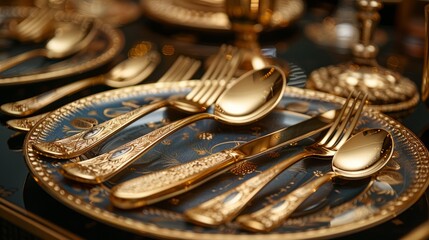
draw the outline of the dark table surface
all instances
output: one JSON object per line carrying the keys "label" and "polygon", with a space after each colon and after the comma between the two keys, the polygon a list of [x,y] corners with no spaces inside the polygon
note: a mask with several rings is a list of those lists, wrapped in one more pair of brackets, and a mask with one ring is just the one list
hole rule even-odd
{"label": "dark table surface", "polygon": [[[43,191],[29,174],[21,150],[25,135],[7,128],[5,122],[12,117],[0,114],[0,213],[2,213],[0,223],[0,238],[5,239],[30,238],[36,236],[44,238],[54,231],[68,237],[78,237],[86,239],[145,239],[148,236],[139,236],[107,226],[95,220],[86,217],[66,207]],[[147,82],[154,82],[179,54],[183,54],[203,59],[213,54],[221,43],[233,43],[234,38],[232,33],[207,33],[163,25],[142,17],[135,22],[119,27],[124,34],[126,42],[123,52],[111,62],[123,59],[130,48],[140,41],[152,41],[160,50],[163,46],[170,45],[175,46],[176,52],[173,56],[164,56],[161,65]],[[307,74],[320,67],[343,62],[351,59],[350,53],[330,47],[318,45],[306,36],[304,30],[307,25],[321,19],[319,15],[314,15],[312,9],[308,8],[304,17],[292,26],[285,29],[263,34],[260,39],[261,45],[265,48],[276,49],[278,58],[299,66]],[[394,16],[395,6],[386,6],[382,13],[383,19],[378,30],[386,36],[385,40],[380,46],[380,53],[377,59],[381,65],[389,67],[389,58],[401,59],[400,64],[395,66],[395,70],[414,81],[420,89],[423,61],[422,57],[412,57],[402,50],[401,42],[396,39],[394,20],[390,19]],[[408,233],[413,229],[429,219],[429,192],[424,195],[410,208],[390,221],[361,232],[344,237],[348,239],[361,239],[365,238],[376,239],[396,239]],[[84,77],[98,74],[106,71],[112,65],[107,65],[80,75],[42,83],[0,87],[0,104],[29,97],[47,90]],[[427,147],[429,140],[429,110],[422,102],[414,110],[398,119],[405,126],[417,135]],[[93,93],[109,89],[108,87],[95,87],[70,96],[63,102],[58,102],[44,111],[57,108],[65,103]],[[50,208],[38,208],[36,203],[42,203]]]}

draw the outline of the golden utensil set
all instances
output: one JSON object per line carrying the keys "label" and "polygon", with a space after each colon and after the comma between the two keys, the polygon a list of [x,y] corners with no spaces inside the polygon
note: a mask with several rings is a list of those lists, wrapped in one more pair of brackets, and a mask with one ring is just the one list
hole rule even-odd
{"label": "golden utensil set", "polygon": [[[168,199],[191,190],[229,170],[237,163],[260,156],[310,137],[320,134],[317,141],[307,146],[299,153],[282,161],[239,185],[209,200],[184,211],[185,220],[203,226],[216,226],[234,221],[243,229],[259,232],[269,232],[281,225],[300,204],[309,196],[313,189],[336,177],[350,179],[370,177],[378,172],[390,159],[394,143],[389,133],[382,129],[367,129],[357,133],[356,128],[368,96],[360,92],[352,92],[344,102],[342,108],[331,110],[301,122],[243,143],[236,147],[212,153],[207,156],[168,168],[142,175],[113,186],[110,192],[110,203],[121,209],[138,208]],[[210,119],[229,125],[246,125],[258,121],[271,113],[282,99],[286,86],[287,73],[284,68],[265,63],[259,68],[248,71],[235,77],[243,61],[243,49],[227,45],[222,45],[203,75],[197,79],[198,83],[184,96],[173,95],[165,99],[154,101],[70,136],[52,141],[38,141],[31,145],[36,154],[61,161],[71,159],[78,160],[62,164],[59,170],[64,177],[73,181],[88,184],[98,184],[107,181],[120,173],[162,140],[185,126],[203,119]],[[63,25],[52,32],[53,13],[40,10],[18,23],[13,21],[15,28],[11,35],[22,41],[40,41],[50,35],[45,47],[3,60],[0,64],[0,71],[4,71],[32,57],[41,56],[48,58],[66,58],[86,48],[96,35],[96,23],[91,21],[82,27],[72,23]],[[48,105],[63,97],[94,85],[103,84],[113,88],[127,87],[142,82],[152,74],[162,59],[156,50],[152,50],[144,55],[126,59],[104,74],[75,82],[33,97],[0,106],[3,112],[16,117],[26,117],[42,110]],[[309,183],[297,188],[278,201],[252,213],[240,214],[260,191],[279,174],[300,160],[311,157],[332,158],[332,171]],[[189,116],[166,125],[106,152],[87,159],[79,158],[146,115],[164,106],[186,112]],[[200,66],[200,61],[181,55],[159,80],[159,84],[191,79]],[[11,128],[28,131],[49,113],[44,113],[28,118],[14,119],[7,122]],[[360,158],[367,159],[364,166],[353,158],[364,152]],[[262,21],[264,16],[259,16],[258,21]]]}

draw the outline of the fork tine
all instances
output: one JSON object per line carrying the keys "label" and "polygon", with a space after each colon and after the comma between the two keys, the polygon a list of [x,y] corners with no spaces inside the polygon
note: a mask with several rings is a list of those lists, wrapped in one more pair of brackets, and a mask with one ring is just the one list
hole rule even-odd
{"label": "fork tine", "polygon": [[182,71],[183,73],[183,75],[179,81],[182,80],[190,80],[191,78],[201,65],[201,61],[200,61],[193,59],[191,66],[189,66],[187,71]]}
{"label": "fork tine", "polygon": [[337,141],[341,136],[349,121],[349,120],[353,115],[354,111],[357,101],[357,99],[360,95],[360,93],[358,93],[358,97],[357,98],[353,98],[352,101],[351,106],[346,106],[347,110],[347,112],[345,117],[341,119],[341,123],[335,130],[335,132],[327,144],[324,145],[329,148],[334,146]]}
{"label": "fork tine", "polygon": [[18,39],[23,40],[27,40],[32,39],[36,40],[39,36],[39,35],[43,34],[43,30],[46,26],[44,25],[49,24],[49,20],[53,17],[51,13],[50,14],[49,9],[42,8],[44,9],[42,9],[38,10],[35,14],[25,19],[15,27],[19,28],[15,30],[15,33]]}
{"label": "fork tine", "polygon": [[329,129],[322,139],[318,142],[321,144],[325,144],[330,140],[333,135],[334,131],[335,132],[343,117],[347,108],[348,108],[349,103],[351,100],[352,95],[353,91],[348,97],[343,105],[343,106],[339,114],[336,118],[334,122]]}
{"label": "fork tine", "polygon": [[186,95],[186,100],[191,100],[206,86],[208,81],[207,81],[216,69],[220,64],[219,64],[224,57],[228,47],[227,45],[222,45],[218,53],[213,60],[209,67],[206,71],[201,78],[201,84],[199,84],[192,89],[191,92]]}
{"label": "fork tine", "polygon": [[[350,108],[349,106],[347,115],[344,119],[343,117],[342,123],[337,129],[335,134],[327,144],[325,144],[325,147],[330,148],[338,147],[342,146],[340,144],[344,143],[348,138],[352,132],[360,116],[359,109],[364,107],[363,106],[365,102],[364,101],[360,101],[360,105],[358,109],[356,111],[356,105],[362,95],[365,97],[363,93],[359,92],[353,102]],[[346,127],[348,129],[345,131]],[[349,119],[353,118],[353,120]],[[347,135],[345,134],[348,133]]]}
{"label": "fork tine", "polygon": [[216,75],[219,70],[220,66],[225,62],[221,61],[225,58],[225,56],[229,50],[230,52],[231,47],[232,46],[228,45],[222,44],[224,45],[221,45],[220,49],[213,60],[206,72],[203,75],[201,79],[202,80],[212,79],[214,75]]}
{"label": "fork tine", "polygon": [[43,12],[37,16],[37,19],[33,20],[34,21],[28,23],[27,25],[22,28],[23,32],[25,32],[27,36],[31,35],[38,34],[41,28],[43,28],[46,23],[50,20],[51,16],[49,12],[47,11],[43,11],[42,9]]}
{"label": "fork tine", "polygon": [[[211,94],[217,89],[218,89],[221,84],[225,84],[225,82],[231,79],[225,79],[225,75],[230,72],[231,68],[232,68],[234,74],[236,68],[234,64],[236,61],[237,56],[236,52],[238,51],[237,48],[229,46],[228,51],[224,55],[224,60],[219,65],[215,75],[214,73],[210,78],[210,80],[218,80],[216,81],[209,81],[204,87],[192,100],[201,104],[210,105],[205,103],[205,101],[210,98]],[[226,81],[222,81],[223,79]],[[232,74],[231,77],[232,79]]]}
{"label": "fork tine", "polygon": [[341,139],[336,143],[335,147],[340,147],[345,143],[352,133],[355,128],[357,124],[364,107],[366,103],[367,95],[368,94],[363,94],[362,98],[361,98],[359,103],[358,108],[355,113],[353,119],[348,127],[348,128]]}
{"label": "fork tine", "polygon": [[159,82],[174,82],[179,81],[185,79],[189,79],[195,72],[199,67],[201,63],[200,61],[187,57],[183,56],[179,56],[176,60],[168,70],[158,81]]}
{"label": "fork tine", "polygon": [[232,79],[235,72],[240,62],[242,56],[240,52],[236,53],[235,52],[230,62],[229,67],[224,67],[227,71],[224,75],[225,77],[218,79],[221,81],[216,81],[217,85],[221,85],[210,89],[212,90],[206,94],[204,98],[200,99],[201,104],[205,103],[205,105],[209,105],[213,104],[216,100],[222,93],[224,91],[228,84],[227,83]]}
{"label": "fork tine", "polygon": [[174,76],[174,73],[176,73],[178,66],[184,62],[185,58],[184,56],[180,55],[164,74],[161,77],[158,81],[158,82],[162,82],[169,81],[168,79],[172,77],[170,76]]}
{"label": "fork tine", "polygon": [[[193,69],[194,63],[197,62],[197,64],[198,68],[201,63],[200,61],[193,59],[187,56],[182,64],[179,64],[178,71],[166,81],[173,82],[173,81],[176,82],[182,80],[187,80],[189,79],[185,79],[185,77],[189,71]],[[192,76],[195,72],[192,72]]]}
{"label": "fork tine", "polygon": [[27,30],[31,29],[32,26],[39,21],[40,21],[41,17],[43,17],[46,10],[47,9],[43,8],[41,9],[37,9],[34,13],[27,17],[23,20],[17,25],[20,29],[21,30]]}

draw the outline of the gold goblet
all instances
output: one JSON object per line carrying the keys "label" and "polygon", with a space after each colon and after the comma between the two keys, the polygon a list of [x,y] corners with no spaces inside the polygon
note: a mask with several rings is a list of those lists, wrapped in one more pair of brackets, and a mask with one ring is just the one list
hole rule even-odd
{"label": "gold goblet", "polygon": [[411,109],[419,102],[419,96],[416,85],[408,79],[395,72],[382,67],[377,63],[376,59],[378,52],[378,48],[373,43],[373,39],[375,27],[379,20],[380,16],[378,11],[382,6],[381,0],[357,0],[357,5],[359,9],[358,16],[358,20],[361,24],[360,29],[360,39],[358,43],[353,46],[352,51],[353,57],[352,61],[348,63],[324,67],[316,70],[311,73],[307,82],[306,87],[312,89],[330,93],[344,97],[346,97],[354,90],[359,90],[368,94],[368,100],[371,107],[383,112],[389,113],[406,111]]}
{"label": "gold goblet", "polygon": [[276,65],[282,68],[287,75],[287,64],[278,59],[265,56],[261,53],[261,49],[258,38],[260,33],[266,28],[270,26],[275,7],[276,0],[224,0],[225,8],[225,12],[230,20],[231,28],[236,34],[235,45],[241,49],[242,49],[243,57],[239,70],[245,71],[262,68],[268,65]]}

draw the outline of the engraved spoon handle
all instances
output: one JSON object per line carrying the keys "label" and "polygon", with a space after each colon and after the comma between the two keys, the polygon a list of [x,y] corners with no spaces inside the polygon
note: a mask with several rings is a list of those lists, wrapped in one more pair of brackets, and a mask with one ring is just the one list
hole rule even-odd
{"label": "engraved spoon handle", "polygon": [[169,104],[169,99],[152,103],[123,114],[104,122],[89,129],[66,138],[51,142],[38,142],[33,144],[33,147],[39,154],[60,159],[69,159],[83,154],[92,148],[128,125],[145,115]]}
{"label": "engraved spoon handle", "polygon": [[192,161],[162,170],[147,174],[127,181],[119,184],[112,188],[110,200],[116,206],[123,209],[130,209],[154,203],[190,190],[226,171],[231,168],[233,164],[242,160],[245,156],[234,150],[226,150]]}
{"label": "engraved spoon handle", "polygon": [[0,72],[2,72],[15,66],[29,59],[39,56],[45,56],[46,54],[46,49],[35,49],[30,51],[29,51],[0,61]]}
{"label": "engraved spoon handle", "polygon": [[156,129],[149,133],[108,152],[90,159],[78,162],[69,163],[62,165],[60,171],[64,176],[77,181],[94,184],[105,181],[113,176],[136,160],[147,151],[156,144],[169,135],[183,127],[191,123],[202,119],[213,118],[214,115],[207,113],[200,113],[177,121],[157,129]]}
{"label": "engraved spoon handle", "polygon": [[24,118],[11,119],[7,121],[6,122],[7,126],[12,129],[24,132],[26,132],[30,131],[31,128],[34,127],[37,122],[48,114],[49,113],[44,113],[30,117]]}
{"label": "engraved spoon handle", "polygon": [[43,93],[26,99],[21,100],[16,102],[6,103],[1,106],[2,111],[11,115],[18,116],[18,117],[27,116],[68,95],[75,93],[82,89],[95,85],[101,84],[105,78],[102,76],[98,76],[96,77],[88,78],[83,80],[77,81]]}
{"label": "engraved spoon handle", "polygon": [[270,182],[279,174],[291,165],[304,158],[311,156],[313,154],[305,150],[295,155],[284,160],[265,171],[255,176],[226,192],[193,208],[189,209],[184,213],[187,219],[195,223],[205,225],[216,226],[224,223],[234,218],[250,201],[260,190]]}
{"label": "engraved spoon handle", "polygon": [[267,206],[257,211],[250,214],[242,215],[237,218],[237,221],[241,227],[252,231],[263,232],[268,232],[277,227],[295,211],[300,205],[303,202],[316,191],[319,187],[328,182],[337,175],[333,172],[328,172],[328,173],[296,189],[292,192],[283,197],[274,203]]}

